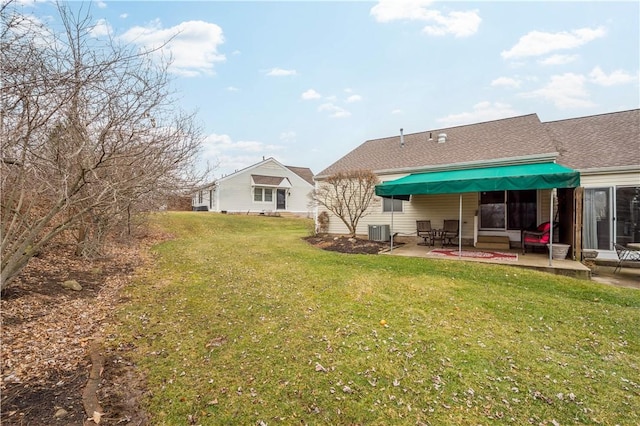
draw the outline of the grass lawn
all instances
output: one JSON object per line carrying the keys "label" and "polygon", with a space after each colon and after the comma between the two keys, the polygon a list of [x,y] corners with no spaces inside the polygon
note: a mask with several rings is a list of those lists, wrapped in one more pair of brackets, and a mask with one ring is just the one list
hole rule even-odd
{"label": "grass lawn", "polygon": [[120,320],[111,343],[134,345],[134,360],[146,374],[151,395],[147,401],[155,425],[203,424],[344,424],[351,425],[428,424],[549,424],[640,424],[640,291],[613,287],[537,272],[484,264],[375,255],[348,255],[316,249],[302,240],[311,227],[308,221],[269,217],[232,216],[190,212],[158,214],[153,221],[176,237],[153,248],[155,263],[140,275],[127,294],[132,300],[117,314]]}

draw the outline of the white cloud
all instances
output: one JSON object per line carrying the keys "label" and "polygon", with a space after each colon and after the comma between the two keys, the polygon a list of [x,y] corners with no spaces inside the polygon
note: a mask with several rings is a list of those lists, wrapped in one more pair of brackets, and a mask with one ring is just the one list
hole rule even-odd
{"label": "white cloud", "polygon": [[113,33],[113,29],[106,19],[99,19],[93,27],[91,28],[90,33],[93,37],[99,37],[106,36]]}
{"label": "white cloud", "polygon": [[296,70],[290,70],[278,68],[276,67],[277,68],[273,68],[270,70],[266,71],[266,75],[269,76],[281,77],[284,76],[293,76],[297,75],[297,74]]}
{"label": "white cloud", "polygon": [[172,62],[170,70],[174,73],[188,77],[206,74],[214,74],[214,63],[227,60],[223,54],[218,53],[218,47],[225,42],[222,30],[217,24],[201,21],[186,21],[170,28],[163,28],[159,20],[156,20],[144,27],[139,26],[133,27],[123,34],[121,38],[126,41],[137,45],[146,50],[159,50],[160,54],[166,58],[171,58]]}
{"label": "white cloud", "polygon": [[437,121],[447,126],[451,126],[489,121],[495,120],[503,118],[516,116],[520,114],[517,110],[513,109],[512,105],[496,102],[492,103],[488,101],[484,101],[473,106],[473,111],[456,114],[452,114],[438,119]]}
{"label": "white cloud", "polygon": [[34,6],[38,3],[43,3],[49,0],[16,0],[16,2],[15,3],[22,6]]}
{"label": "white cloud", "polygon": [[428,8],[434,2],[425,0],[380,0],[375,6],[371,8],[370,13],[377,21],[385,23],[397,20],[416,20],[430,23],[423,28],[423,32],[432,35],[444,35],[451,34],[457,37],[463,37],[475,34],[478,30],[481,20],[477,10],[463,11],[452,11],[445,15],[439,11]]}
{"label": "white cloud", "polygon": [[318,107],[318,111],[323,112],[328,112],[330,117],[335,118],[345,118],[351,116],[351,113],[343,108],[336,105],[332,103],[328,102],[323,104]]}
{"label": "white cloud", "polygon": [[228,91],[233,92],[239,91],[239,89],[233,86],[229,86],[225,89]]}
{"label": "white cloud", "polygon": [[434,1],[428,0],[415,0],[411,1],[393,0],[381,0],[370,10],[370,14],[379,22],[390,22],[396,20],[428,20],[431,12],[426,8]]}
{"label": "white cloud", "polygon": [[25,14],[20,16],[20,19],[15,22],[15,24],[5,30],[9,33],[22,38],[27,38],[37,46],[45,48],[58,43],[55,36],[47,23],[46,18],[43,20],[31,14]]}
{"label": "white cloud", "polygon": [[208,154],[220,154],[224,152],[249,152],[251,153],[269,151],[278,151],[284,149],[284,147],[279,145],[268,144],[258,141],[233,141],[229,135],[223,134],[221,135],[213,133],[205,138],[204,147]]}
{"label": "white cloud", "polygon": [[607,75],[605,73],[600,67],[595,67],[589,74],[590,81],[595,84],[603,86],[610,86],[629,83],[634,81],[638,81],[638,77],[630,74],[623,70],[616,70]]}
{"label": "white cloud", "polygon": [[96,4],[98,8],[102,9],[107,8],[107,4],[103,1],[99,0],[96,0],[95,3]]}
{"label": "white cloud", "polygon": [[285,131],[280,134],[280,140],[284,141],[285,142],[295,142],[296,140],[296,132],[292,131]]}
{"label": "white cloud", "polygon": [[562,65],[567,64],[573,62],[578,59],[578,55],[567,55],[555,54],[543,59],[539,61],[540,64],[545,65]]}
{"label": "white cloud", "polygon": [[284,146],[267,144],[257,141],[235,141],[228,135],[220,135],[213,133],[205,138],[204,144],[203,161],[219,165],[216,172],[221,175],[226,175],[245,168],[257,163],[265,158],[272,157],[276,158],[280,154],[281,156]]}
{"label": "white cloud", "polygon": [[395,115],[402,114],[403,114],[403,111],[400,109],[395,109],[391,111],[391,114]]}
{"label": "white cloud", "polygon": [[570,49],[576,48],[596,39],[605,36],[606,32],[604,28],[599,27],[594,29],[588,28],[577,29],[569,32],[565,31],[561,32],[553,33],[537,31],[532,31],[520,38],[517,44],[510,49],[506,51],[501,52],[501,56],[506,59],[518,58],[543,55],[557,50]]}
{"label": "white cloud", "polygon": [[520,87],[521,81],[517,79],[506,77],[500,77],[495,79],[491,82],[491,86],[495,87],[499,87],[516,88]]}
{"label": "white cloud", "polygon": [[529,98],[540,98],[554,103],[556,107],[561,109],[574,108],[583,108],[593,106],[593,102],[589,100],[589,95],[585,87],[586,77],[582,75],[570,73],[552,76],[550,82],[545,86],[537,90],[521,94],[522,97]]}
{"label": "white cloud", "polygon": [[318,92],[313,89],[309,89],[301,94],[301,99],[306,100],[318,99],[322,97]]}
{"label": "white cloud", "polygon": [[354,94],[354,95],[349,96],[345,101],[345,102],[350,103],[358,102],[362,100],[362,97],[359,95]]}
{"label": "white cloud", "polygon": [[477,11],[470,11],[456,12],[454,11],[445,16],[438,14],[433,20],[435,21],[435,25],[428,25],[424,27],[423,32],[432,35],[442,36],[444,35],[451,34],[457,37],[466,37],[475,34],[478,30],[481,20]]}
{"label": "white cloud", "polygon": [[203,146],[203,162],[209,161],[214,164],[219,164],[224,174],[228,174],[240,169],[250,166],[262,160],[262,158],[274,157],[285,148],[281,145],[268,144],[258,141],[234,141],[228,134],[214,134],[206,136]]}
{"label": "white cloud", "polygon": [[129,18],[128,17],[129,15],[127,13],[123,13],[118,16],[123,19]]}

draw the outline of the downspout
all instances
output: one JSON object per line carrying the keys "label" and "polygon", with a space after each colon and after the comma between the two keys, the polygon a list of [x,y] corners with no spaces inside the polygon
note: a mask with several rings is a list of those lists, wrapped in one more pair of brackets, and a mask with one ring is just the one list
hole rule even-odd
{"label": "downspout", "polygon": [[459,251],[458,256],[460,260],[462,256],[461,252],[462,252],[462,199],[462,193],[460,193],[459,198],[459,233],[458,237],[459,241]]}
{"label": "downspout", "polygon": [[549,265],[551,268],[552,264],[552,260],[553,238],[554,218],[553,211],[553,207],[555,187],[549,192],[551,193],[550,198],[550,211],[549,215],[550,221],[550,232],[549,239],[550,237],[549,248]]}

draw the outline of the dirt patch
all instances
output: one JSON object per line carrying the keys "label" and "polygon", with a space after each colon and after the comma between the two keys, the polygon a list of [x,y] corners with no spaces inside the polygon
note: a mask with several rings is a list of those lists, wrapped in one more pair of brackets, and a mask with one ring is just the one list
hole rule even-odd
{"label": "dirt patch", "polygon": [[[113,319],[113,314],[122,301],[120,290],[129,283],[134,271],[142,262],[142,247],[114,245],[103,259],[93,261],[77,258],[73,253],[74,245],[59,243],[31,261],[21,275],[2,295],[0,306],[2,324],[1,369],[1,423],[9,425],[76,425],[91,424],[84,410],[82,394],[88,380],[90,368],[89,349],[93,342],[100,339]],[[139,402],[144,393],[144,379],[127,359],[126,348],[120,351],[110,350],[103,353],[105,360],[97,395],[104,412],[100,425],[147,424],[146,414],[140,409]],[[76,280],[83,288],[79,291],[65,289],[60,284],[67,280]],[[157,239],[149,238],[148,244]]]}
{"label": "dirt patch", "polygon": [[[323,235],[318,235],[316,236],[306,237],[305,239],[308,243],[325,250],[353,254],[377,254],[384,250],[389,249],[390,243],[367,240],[368,239],[352,238],[343,236]],[[394,242],[394,246],[399,244]]]}

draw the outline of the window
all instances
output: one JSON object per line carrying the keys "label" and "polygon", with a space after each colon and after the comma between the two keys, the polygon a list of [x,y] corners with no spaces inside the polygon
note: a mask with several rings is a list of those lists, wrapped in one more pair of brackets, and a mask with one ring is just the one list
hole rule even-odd
{"label": "window", "polygon": [[203,191],[199,191],[198,196],[198,203],[201,204],[203,199]]}
{"label": "window", "polygon": [[273,200],[273,189],[271,188],[265,188],[255,187],[253,193],[253,198],[254,202],[272,202]]}
{"label": "window", "polygon": [[403,200],[399,199],[397,199],[383,198],[383,212],[402,212],[403,210]]}
{"label": "window", "polygon": [[518,191],[507,191],[507,229],[528,229],[537,227],[537,190],[522,190]]}
{"label": "window", "polygon": [[537,214],[537,190],[515,190],[513,191],[488,191],[480,193],[480,229],[528,229],[536,226]]}
{"label": "window", "polygon": [[505,191],[487,191],[480,194],[480,228],[487,229],[505,229],[505,212],[506,208],[505,201]]}

